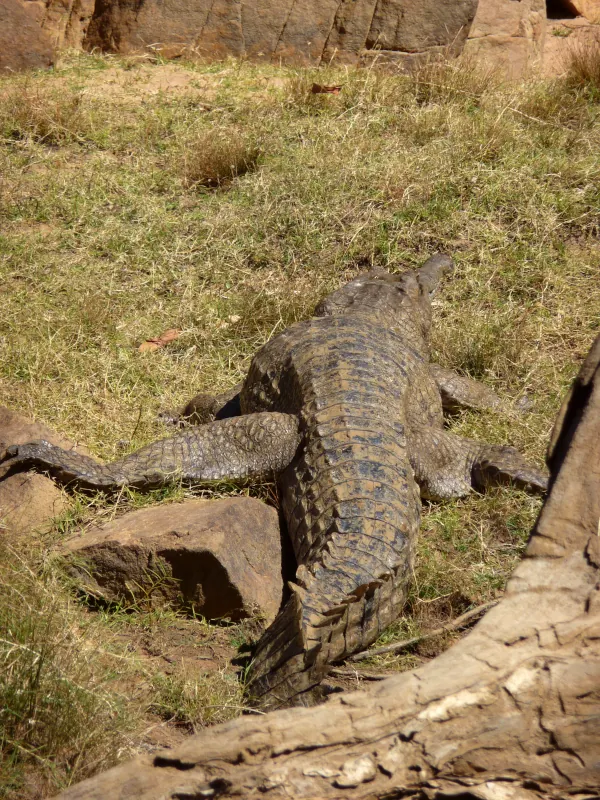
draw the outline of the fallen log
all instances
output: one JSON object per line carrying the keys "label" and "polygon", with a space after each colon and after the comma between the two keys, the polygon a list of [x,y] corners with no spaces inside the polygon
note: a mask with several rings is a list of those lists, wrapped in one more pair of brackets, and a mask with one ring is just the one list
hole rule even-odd
{"label": "fallen log", "polygon": [[596,341],[562,409],[552,438],[549,459],[553,474],[550,491],[521,562],[509,582],[503,600],[489,611],[469,634],[432,662],[355,692],[335,696],[319,707],[274,712],[261,717],[245,717],[196,735],[177,748],[138,758],[73,787],[61,795],[66,800],[199,798],[236,797],[303,798],[428,798],[432,800],[522,800],[599,797],[600,775],[600,336]]}

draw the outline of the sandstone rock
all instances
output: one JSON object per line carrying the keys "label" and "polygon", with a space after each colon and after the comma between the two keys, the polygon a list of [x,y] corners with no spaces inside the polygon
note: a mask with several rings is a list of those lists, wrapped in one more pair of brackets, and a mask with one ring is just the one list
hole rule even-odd
{"label": "sandstone rock", "polygon": [[545,0],[521,0],[517,3],[512,0],[480,0],[465,47],[464,52],[482,60],[485,64],[497,66],[501,72],[515,78],[523,75],[531,69],[537,67],[541,64],[546,27],[546,7]]}
{"label": "sandstone rock", "polygon": [[79,452],[89,455],[89,451],[81,445],[76,445],[65,437],[55,432],[42,423],[35,422],[8,408],[0,406],[0,451],[10,444],[21,444],[41,439],[66,449],[74,448]]}
{"label": "sandstone rock", "polygon": [[[43,10],[40,16],[40,24],[43,29],[50,37],[55,47],[60,48],[67,48],[82,49],[87,30],[97,5],[97,0],[37,0],[36,5],[41,5]],[[31,0],[27,0],[30,5]]]}
{"label": "sandstone rock", "polygon": [[51,64],[53,48],[96,49],[124,54],[149,49],[169,58],[185,56],[218,59],[230,56],[302,65],[317,65],[334,60],[349,63],[389,62],[409,70],[423,61],[423,56],[456,55],[464,50],[512,77],[520,77],[545,62],[545,72],[559,72],[566,46],[552,40],[545,51],[547,6],[551,17],[549,31],[555,22],[562,25],[561,13],[575,21],[600,23],[600,0],[512,0],[425,0],[421,3],[404,0],[143,0],[0,0],[0,71]]}
{"label": "sandstone rock", "polygon": [[585,17],[578,17],[574,19],[556,20],[549,21],[549,28],[544,46],[543,67],[543,72],[549,76],[562,73],[568,68],[572,52],[584,52],[590,49],[600,48],[600,25],[591,24]]}
{"label": "sandstone rock", "polygon": [[[46,529],[50,520],[64,511],[68,504],[67,495],[57,487],[53,481],[43,475],[34,473],[20,473],[11,476],[0,482],[0,532],[7,534],[22,534],[34,530]],[[33,422],[6,407],[0,407],[0,453],[10,444],[20,444],[39,439],[44,439],[56,445],[69,449],[73,447],[73,443],[39,423]],[[79,452],[87,452],[84,448],[78,447]]]}
{"label": "sandstone rock", "polygon": [[230,55],[265,59],[279,62],[316,65],[332,58],[356,62],[362,50],[383,49],[390,51],[420,52],[432,47],[462,43],[466,37],[477,7],[477,0],[428,0],[418,4],[407,0],[252,0],[243,3],[239,0],[148,0],[142,4],[134,0],[97,0],[95,14],[88,31],[86,46],[124,53],[149,47],[187,46],[189,50],[204,57],[219,58]]}
{"label": "sandstone rock", "polygon": [[600,22],[600,0],[564,0],[564,4],[565,8],[575,14],[583,16],[591,22],[596,23]]}
{"label": "sandstone rock", "polygon": [[107,600],[137,600],[151,596],[156,600],[194,607],[196,612],[210,619],[228,617],[235,621],[261,612],[269,624],[275,616],[281,603],[283,587],[281,546],[278,515],[275,510],[252,498],[231,498],[217,501],[192,500],[134,511],[107,524],[89,529],[66,542],[65,551],[72,558],[73,571],[82,578],[88,591]]}
{"label": "sandstone rock", "polygon": [[419,52],[431,47],[454,44],[457,40],[464,41],[467,37],[478,6],[477,0],[441,0],[416,3],[411,0],[381,0],[377,5],[366,41],[366,48],[371,49],[378,47],[387,50],[397,50],[405,52]]}
{"label": "sandstone rock", "polygon": [[65,494],[47,477],[33,473],[19,473],[9,477],[0,483],[0,535],[20,535],[35,531],[43,532],[47,530],[51,519],[61,514],[68,507],[68,500]]}
{"label": "sandstone rock", "polygon": [[0,5],[0,74],[31,68],[39,69],[51,66],[54,58],[52,42],[48,35],[41,30],[34,13],[29,13],[25,4],[18,0],[1,0]]}

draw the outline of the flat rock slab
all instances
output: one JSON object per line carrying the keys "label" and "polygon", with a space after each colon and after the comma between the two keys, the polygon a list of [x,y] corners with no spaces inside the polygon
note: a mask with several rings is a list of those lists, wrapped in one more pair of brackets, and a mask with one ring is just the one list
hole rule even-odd
{"label": "flat rock slab", "polygon": [[235,621],[259,614],[270,624],[279,609],[283,590],[281,541],[278,515],[275,510],[252,498],[235,497],[216,501],[190,500],[180,504],[167,504],[131,512],[109,523],[89,529],[65,542],[65,550],[72,562],[71,568],[87,591],[108,601],[144,602],[168,602],[181,607],[194,607],[195,612],[209,619],[228,618]]}
{"label": "flat rock slab", "polygon": [[[0,533],[5,534],[20,535],[36,530],[41,531],[47,528],[51,519],[62,513],[68,505],[67,495],[50,479],[43,475],[31,472],[15,474],[0,482]],[[73,443],[40,423],[34,422],[8,408],[0,406],[0,453],[11,444],[23,444],[34,440],[43,439],[68,450],[74,447]],[[78,452],[88,453],[84,448],[78,447]]]}

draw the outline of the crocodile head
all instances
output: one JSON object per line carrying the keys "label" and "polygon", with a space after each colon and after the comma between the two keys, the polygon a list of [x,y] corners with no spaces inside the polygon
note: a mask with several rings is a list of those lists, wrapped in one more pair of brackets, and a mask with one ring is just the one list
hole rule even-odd
{"label": "crocodile head", "polygon": [[384,318],[388,326],[392,328],[398,323],[405,332],[408,321],[416,326],[418,335],[427,340],[431,324],[431,299],[443,275],[452,269],[452,261],[447,255],[439,254],[429,259],[422,268],[394,274],[383,271],[374,271],[361,275],[323,300],[315,310],[314,315],[319,317],[352,314],[368,314],[376,318]]}

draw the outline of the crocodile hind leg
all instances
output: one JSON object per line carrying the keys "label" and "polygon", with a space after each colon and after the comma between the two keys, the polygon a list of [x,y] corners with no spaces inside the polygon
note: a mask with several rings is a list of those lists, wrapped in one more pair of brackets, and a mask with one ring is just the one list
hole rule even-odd
{"label": "crocodile hind leg", "polygon": [[513,447],[486,443],[460,437],[444,430],[431,427],[412,428],[409,434],[409,457],[423,497],[434,500],[466,496],[473,488],[482,489],[495,484],[512,484],[535,493],[544,492],[547,488],[548,476],[533,466]]}
{"label": "crocodile hind leg", "polygon": [[48,472],[60,483],[91,489],[112,490],[126,485],[141,488],[151,488],[179,481],[188,483],[262,476],[285,468],[293,458],[299,444],[298,421],[294,415],[262,412],[215,422],[184,431],[173,437],[152,443],[117,461],[103,465],[88,457],[41,441],[9,447],[0,463],[0,478],[13,472],[29,469]]}

